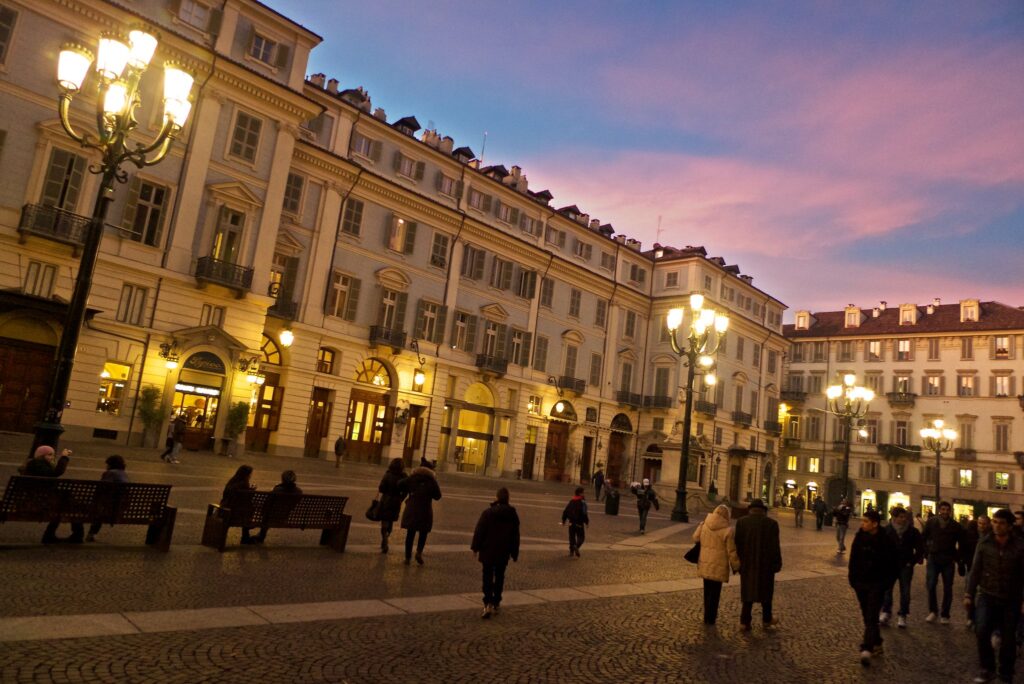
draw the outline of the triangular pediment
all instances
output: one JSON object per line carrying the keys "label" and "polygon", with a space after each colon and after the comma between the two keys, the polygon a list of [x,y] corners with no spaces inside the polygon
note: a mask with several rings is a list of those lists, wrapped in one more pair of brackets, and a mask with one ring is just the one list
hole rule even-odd
{"label": "triangular pediment", "polygon": [[207,188],[210,194],[223,200],[230,201],[256,207],[262,206],[263,199],[254,194],[245,184],[235,181],[230,182],[209,184]]}
{"label": "triangular pediment", "polygon": [[618,351],[618,355],[621,360],[633,362],[635,363],[639,357],[633,349],[626,347]]}
{"label": "triangular pediment", "polygon": [[509,313],[500,304],[494,303],[490,303],[480,307],[480,312],[482,316],[490,320],[497,321],[504,321],[508,319]]}
{"label": "triangular pediment", "polygon": [[227,333],[217,326],[209,325],[181,329],[171,333],[179,349],[186,350],[192,347],[202,345],[208,345],[222,348],[238,352],[246,351],[248,347],[236,338]]}
{"label": "triangular pediment", "polygon": [[280,228],[278,232],[275,251],[290,256],[296,256],[300,253],[305,250],[305,245],[300,242],[288,229]]}

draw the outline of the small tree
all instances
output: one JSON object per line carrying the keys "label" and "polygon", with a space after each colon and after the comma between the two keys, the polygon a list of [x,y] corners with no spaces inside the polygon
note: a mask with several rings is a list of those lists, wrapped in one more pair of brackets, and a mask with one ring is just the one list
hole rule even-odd
{"label": "small tree", "polygon": [[139,393],[136,405],[138,416],[143,425],[143,444],[147,446],[155,446],[157,433],[164,420],[164,412],[162,404],[162,392],[157,386],[145,386]]}
{"label": "small tree", "polygon": [[237,451],[237,438],[245,429],[247,424],[249,409],[249,403],[241,401],[231,405],[228,411],[224,430],[225,448],[224,450],[226,455],[234,455],[229,451]]}

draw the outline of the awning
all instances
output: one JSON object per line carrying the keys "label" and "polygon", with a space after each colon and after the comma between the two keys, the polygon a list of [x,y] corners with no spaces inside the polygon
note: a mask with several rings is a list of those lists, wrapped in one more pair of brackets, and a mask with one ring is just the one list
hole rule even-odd
{"label": "awning", "polygon": [[[56,297],[50,298],[39,297],[10,290],[1,290],[0,295],[0,313],[23,309],[40,312],[52,317],[62,322],[66,319],[68,308],[68,303]],[[100,310],[92,308],[86,308],[86,320],[91,320]]]}

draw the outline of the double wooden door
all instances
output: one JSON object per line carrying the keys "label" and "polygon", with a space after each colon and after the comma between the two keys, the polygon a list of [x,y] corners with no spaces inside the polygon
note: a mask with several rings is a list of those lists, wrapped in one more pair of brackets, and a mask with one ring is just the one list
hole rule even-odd
{"label": "double wooden door", "polygon": [[23,432],[32,432],[35,424],[41,420],[45,412],[49,385],[55,360],[55,347],[4,338],[0,342],[0,431]]}

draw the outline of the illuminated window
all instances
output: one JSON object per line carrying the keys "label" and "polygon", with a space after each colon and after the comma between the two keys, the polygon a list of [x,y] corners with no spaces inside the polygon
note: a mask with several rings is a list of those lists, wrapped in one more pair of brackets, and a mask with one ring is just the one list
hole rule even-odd
{"label": "illuminated window", "polygon": [[972,469],[961,468],[959,472],[958,482],[960,487],[973,487],[974,479]]}
{"label": "illuminated window", "polygon": [[811,473],[820,473],[820,458],[816,457],[811,457],[808,461],[808,471]]}
{"label": "illuminated window", "polygon": [[98,404],[96,408],[97,412],[113,415],[119,415],[125,388],[130,370],[130,366],[114,362],[106,362],[100,375]]}
{"label": "illuminated window", "polygon": [[1009,472],[995,472],[993,478],[993,488],[996,490],[1009,490]]}
{"label": "illuminated window", "polygon": [[281,355],[280,350],[276,342],[266,335],[263,335],[263,342],[261,346],[261,351],[263,355],[263,363],[274,365],[281,365]]}
{"label": "illuminated window", "polygon": [[317,365],[317,371],[322,373],[333,374],[334,370],[335,353],[332,349],[322,347],[318,350]]}
{"label": "illuminated window", "polygon": [[787,456],[787,471],[796,471],[798,468],[798,456]]}
{"label": "illuminated window", "polygon": [[529,414],[536,415],[542,415],[542,397],[535,395],[529,395],[527,410]]}
{"label": "illuminated window", "polygon": [[387,388],[391,386],[391,380],[390,375],[386,367],[379,361],[375,359],[371,359],[364,362],[356,378],[356,381],[371,384],[380,387]]}

